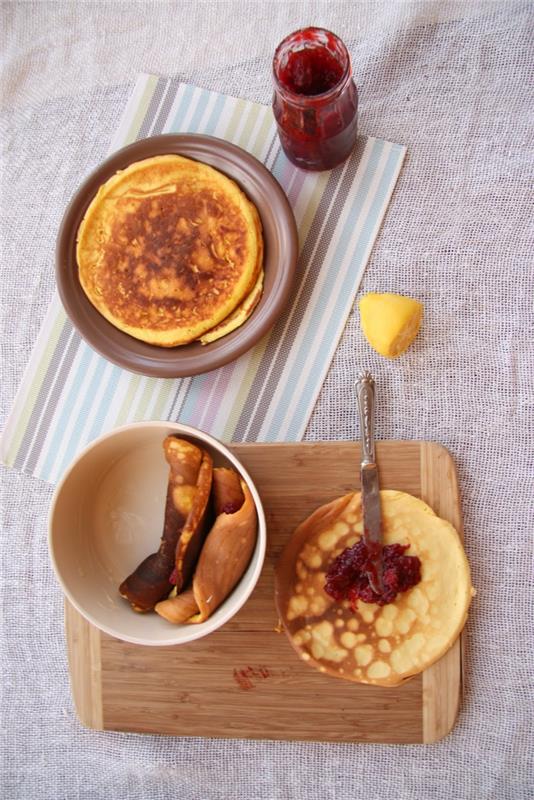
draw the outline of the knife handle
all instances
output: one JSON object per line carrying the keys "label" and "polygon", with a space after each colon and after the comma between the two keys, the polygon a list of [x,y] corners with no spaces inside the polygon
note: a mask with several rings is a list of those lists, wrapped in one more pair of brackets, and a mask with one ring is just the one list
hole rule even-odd
{"label": "knife handle", "polygon": [[358,379],[355,385],[358,405],[362,445],[362,465],[371,464],[375,464],[374,424],[375,408],[375,384],[370,372],[366,370],[358,373]]}

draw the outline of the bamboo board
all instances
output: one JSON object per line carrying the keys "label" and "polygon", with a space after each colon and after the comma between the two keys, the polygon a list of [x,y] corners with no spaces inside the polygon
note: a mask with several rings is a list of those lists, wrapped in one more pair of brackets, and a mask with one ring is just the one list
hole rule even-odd
{"label": "bamboo board", "polygon": [[[98,631],[66,602],[66,630],[71,683],[75,705],[82,724],[96,729],[189,736],[348,742],[430,743],[449,733],[457,716],[462,685],[461,640],[434,666],[400,687],[385,688],[355,684],[318,673],[298,658],[280,628],[274,604],[274,565],[284,544],[295,527],[319,505],[358,487],[360,446],[351,442],[282,444],[241,444],[230,447],[250,473],[261,495],[267,517],[268,539],[265,565],[256,589],[240,612],[222,628],[203,639],[175,647],[144,647],[123,642]],[[455,467],[447,450],[433,442],[378,442],[377,453],[382,488],[402,489],[421,498],[462,533],[461,516]]]}

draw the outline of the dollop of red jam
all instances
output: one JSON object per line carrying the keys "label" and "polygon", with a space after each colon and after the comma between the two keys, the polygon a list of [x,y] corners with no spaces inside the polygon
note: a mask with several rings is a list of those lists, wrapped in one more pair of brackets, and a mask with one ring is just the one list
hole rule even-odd
{"label": "dollop of red jam", "polygon": [[286,64],[279,70],[279,79],[288,90],[300,95],[311,96],[326,92],[338,84],[343,76],[343,66],[335,56],[324,47],[311,47],[288,53]]}
{"label": "dollop of red jam", "polygon": [[380,596],[371,587],[367,572],[374,566],[369,560],[369,550],[362,538],[358,543],[344,550],[331,564],[326,574],[325,592],[338,602],[348,599],[354,612],[358,599],[368,603],[374,603],[382,606],[393,602],[398,594],[416,585],[421,580],[421,563],[419,557],[403,555],[410,545],[393,544],[384,546],[382,551],[384,592]]}
{"label": "dollop of red jam", "polygon": [[177,574],[177,569],[175,566],[171,573],[168,580],[170,584],[175,585],[177,584],[178,575]]}

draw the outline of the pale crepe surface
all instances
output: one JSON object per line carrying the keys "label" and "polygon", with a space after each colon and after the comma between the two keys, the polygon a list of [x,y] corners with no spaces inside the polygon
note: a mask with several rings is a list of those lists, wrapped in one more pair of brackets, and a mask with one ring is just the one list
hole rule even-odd
{"label": "pale crepe surface", "polygon": [[394,603],[382,606],[357,601],[356,614],[346,600],[339,604],[324,591],[326,571],[334,558],[362,537],[361,494],[356,491],[318,509],[294,533],[305,543],[287,572],[294,576],[287,591],[279,587],[282,620],[293,645],[303,659],[320,670],[353,681],[387,686],[399,684],[432,664],[450,648],[463,628],[473,592],[468,562],[458,533],[450,523],[436,516],[430,507],[421,500],[403,492],[382,490],[381,498],[384,544],[411,544],[405,555],[417,555],[421,561],[421,582],[411,589],[398,595]]}

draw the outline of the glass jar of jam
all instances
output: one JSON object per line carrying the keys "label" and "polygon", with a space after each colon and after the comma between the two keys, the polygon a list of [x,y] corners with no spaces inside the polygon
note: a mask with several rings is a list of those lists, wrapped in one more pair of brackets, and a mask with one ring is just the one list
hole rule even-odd
{"label": "glass jar of jam", "polygon": [[357,138],[357,90],[353,80],[349,54],[343,42],[334,34],[322,28],[310,27],[292,33],[282,41],[276,50],[273,61],[274,94],[273,109],[283,150],[292,163],[301,168],[309,170],[327,170],[339,165],[351,154]]}

